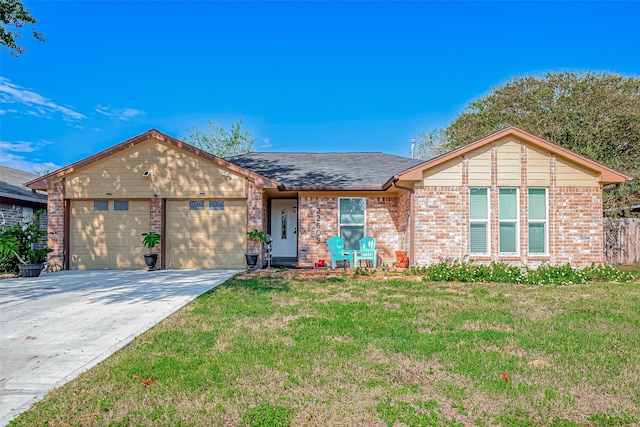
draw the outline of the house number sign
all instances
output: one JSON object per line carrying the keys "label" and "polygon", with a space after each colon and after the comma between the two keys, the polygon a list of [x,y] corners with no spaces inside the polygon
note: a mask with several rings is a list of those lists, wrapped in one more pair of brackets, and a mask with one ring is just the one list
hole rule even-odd
{"label": "house number sign", "polygon": [[320,208],[318,208],[316,216],[315,227],[315,233],[316,243],[321,243],[321,221],[322,219],[321,212]]}

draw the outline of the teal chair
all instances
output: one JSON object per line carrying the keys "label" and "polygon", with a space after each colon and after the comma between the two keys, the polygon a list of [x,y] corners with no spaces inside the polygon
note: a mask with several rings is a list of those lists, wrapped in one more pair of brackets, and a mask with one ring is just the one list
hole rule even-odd
{"label": "teal chair", "polygon": [[372,260],[372,267],[375,269],[377,265],[377,251],[376,247],[377,241],[372,237],[366,236],[359,240],[359,250],[354,253],[354,263],[356,267],[359,266],[359,261],[364,260]]}
{"label": "teal chair", "polygon": [[[344,240],[337,236],[333,236],[327,240],[327,244],[329,248],[329,251],[331,259],[331,268],[335,270],[337,261],[349,261],[350,264],[352,260],[351,252],[344,249]],[[345,266],[346,269],[346,263]]]}

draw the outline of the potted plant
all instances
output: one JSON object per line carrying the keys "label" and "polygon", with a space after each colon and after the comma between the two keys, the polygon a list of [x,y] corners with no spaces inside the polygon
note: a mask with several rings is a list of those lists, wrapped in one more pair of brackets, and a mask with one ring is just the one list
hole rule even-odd
{"label": "potted plant", "polygon": [[54,250],[45,246],[38,247],[38,245],[44,237],[48,235],[47,231],[40,228],[39,217],[45,212],[41,210],[32,215],[25,216],[25,221],[11,226],[0,225],[0,269],[9,272],[15,273],[20,272],[22,277],[38,277],[41,272],[48,253]]}
{"label": "potted plant", "polygon": [[[163,236],[153,231],[148,232],[150,233],[142,233],[143,238],[142,243],[146,247],[151,251],[155,246],[159,244]],[[158,254],[156,253],[143,254],[144,259],[149,271],[153,271],[157,262]]]}
{"label": "potted plant", "polygon": [[[263,232],[256,229],[247,232],[248,237],[251,241],[260,242],[260,246],[267,242],[267,235]],[[245,253],[245,256],[248,268],[254,269],[257,263],[260,254],[259,250],[256,252]]]}

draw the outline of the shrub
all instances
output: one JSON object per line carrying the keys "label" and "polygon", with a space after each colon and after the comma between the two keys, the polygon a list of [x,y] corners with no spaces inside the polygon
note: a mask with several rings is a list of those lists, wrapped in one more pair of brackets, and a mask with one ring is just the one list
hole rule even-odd
{"label": "shrub", "polygon": [[12,226],[0,225],[0,270],[7,272],[18,273],[18,263],[23,262],[26,264],[35,264],[46,261],[47,254],[53,250],[51,248],[43,247],[36,247],[48,233],[46,230],[40,229],[39,217],[44,213],[43,209],[31,215],[25,215],[23,222],[16,224]]}
{"label": "shrub", "polygon": [[474,264],[473,261],[450,259],[427,266],[414,266],[404,272],[404,275],[423,276],[425,280],[432,281],[488,282],[543,285],[548,284],[567,285],[584,283],[588,281],[602,281],[629,282],[635,279],[633,275],[627,272],[617,270],[610,266],[606,266],[593,264],[589,267],[581,269],[573,268],[568,264],[555,267],[545,264],[535,269],[526,268],[524,273],[519,267],[499,262],[493,262],[488,265]]}

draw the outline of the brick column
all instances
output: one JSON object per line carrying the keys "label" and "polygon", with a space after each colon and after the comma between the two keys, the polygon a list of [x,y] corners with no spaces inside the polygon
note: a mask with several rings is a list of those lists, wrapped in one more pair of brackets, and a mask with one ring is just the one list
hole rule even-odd
{"label": "brick column", "polygon": [[64,227],[65,223],[65,202],[64,197],[65,189],[64,180],[56,183],[48,190],[48,209],[47,213],[48,217],[48,246],[54,250],[48,254],[48,262],[53,266],[64,268],[64,243],[65,231]]}
{"label": "brick column", "polygon": [[166,228],[164,222],[164,215],[163,215],[165,203],[165,199],[157,198],[150,198],[150,231],[152,231],[162,235],[162,239],[159,245],[158,245],[148,252],[154,254],[158,254],[158,265],[164,266],[162,256],[164,252],[165,242],[166,238],[165,233]]}
{"label": "brick column", "polygon": [[[247,189],[247,232],[254,229],[265,231],[267,230],[263,230],[263,190],[257,188],[254,182],[248,180],[246,181]],[[261,243],[246,238],[246,249],[247,253],[258,252],[261,250]]]}

